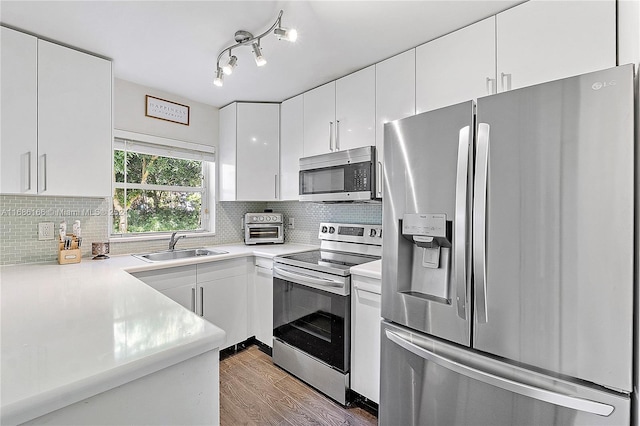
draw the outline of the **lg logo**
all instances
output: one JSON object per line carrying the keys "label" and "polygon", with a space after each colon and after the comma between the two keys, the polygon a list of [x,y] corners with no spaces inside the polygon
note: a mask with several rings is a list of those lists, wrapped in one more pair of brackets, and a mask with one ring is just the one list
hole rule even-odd
{"label": "lg logo", "polygon": [[599,90],[606,87],[616,85],[616,81],[614,80],[613,80],[609,82],[597,82],[592,85],[592,89],[595,90]]}

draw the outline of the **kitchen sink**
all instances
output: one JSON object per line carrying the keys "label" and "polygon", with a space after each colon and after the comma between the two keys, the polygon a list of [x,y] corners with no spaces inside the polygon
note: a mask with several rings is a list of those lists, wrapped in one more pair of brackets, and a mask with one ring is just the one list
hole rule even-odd
{"label": "kitchen sink", "polygon": [[181,259],[205,256],[212,256],[226,254],[227,251],[206,249],[198,248],[200,249],[187,249],[167,251],[158,252],[142,254],[133,254],[133,256],[142,260],[149,262],[157,262],[171,260]]}

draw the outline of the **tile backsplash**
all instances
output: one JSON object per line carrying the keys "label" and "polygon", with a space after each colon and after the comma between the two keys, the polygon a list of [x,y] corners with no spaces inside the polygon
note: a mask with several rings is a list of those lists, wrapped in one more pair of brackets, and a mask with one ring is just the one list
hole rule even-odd
{"label": "tile backsplash", "polygon": [[[91,242],[109,241],[108,229],[110,204],[107,199],[93,198],[0,195],[0,265],[53,261],[57,260],[57,240],[38,241],[38,222],[53,222],[56,235],[59,223],[65,219],[69,228],[75,219],[81,220],[83,233],[82,257],[91,257]],[[292,202],[217,202],[216,207],[216,235],[182,240],[179,244],[181,248],[186,248],[243,242],[242,218],[246,212],[260,212],[266,208],[283,213],[285,222],[285,242],[319,245],[317,237],[319,223],[328,221],[350,223],[382,223],[382,205],[378,203],[365,203],[361,204],[347,203],[328,204]],[[168,243],[164,239],[129,242],[110,241],[110,253],[114,255],[161,250],[166,249]],[[287,225],[292,217],[296,223],[293,229]]]}

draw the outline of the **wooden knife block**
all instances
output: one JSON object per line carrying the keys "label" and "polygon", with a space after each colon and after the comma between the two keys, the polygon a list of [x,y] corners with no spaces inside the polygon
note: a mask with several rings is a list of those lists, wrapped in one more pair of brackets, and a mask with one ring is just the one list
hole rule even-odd
{"label": "wooden knife block", "polygon": [[59,241],[58,263],[62,265],[63,264],[80,263],[82,256],[81,251],[78,247],[78,241],[76,235],[71,235],[72,239],[71,248],[66,250],[64,248],[64,241]]}

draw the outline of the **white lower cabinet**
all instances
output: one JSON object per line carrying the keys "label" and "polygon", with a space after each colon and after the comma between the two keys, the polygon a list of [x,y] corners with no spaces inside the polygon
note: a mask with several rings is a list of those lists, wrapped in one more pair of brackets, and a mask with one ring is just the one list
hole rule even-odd
{"label": "white lower cabinet", "polygon": [[352,287],[351,302],[352,314],[351,337],[351,389],[356,392],[374,402],[379,404],[380,370],[380,333],[381,311],[381,280],[352,274]]}
{"label": "white lower cabinet", "polygon": [[250,311],[252,315],[252,325],[253,333],[258,341],[270,347],[273,347],[273,280],[272,271],[273,259],[255,257],[253,277],[253,291],[251,292],[252,308]]}
{"label": "white lower cabinet", "polygon": [[252,258],[240,258],[230,260],[220,261],[134,273],[134,276],[183,306],[201,316],[210,322],[223,329],[226,333],[225,343],[221,349],[232,346],[244,341],[250,337],[248,315],[248,266]]}

